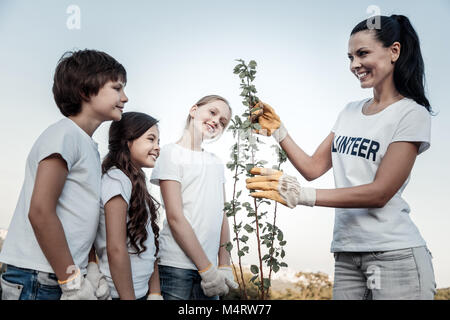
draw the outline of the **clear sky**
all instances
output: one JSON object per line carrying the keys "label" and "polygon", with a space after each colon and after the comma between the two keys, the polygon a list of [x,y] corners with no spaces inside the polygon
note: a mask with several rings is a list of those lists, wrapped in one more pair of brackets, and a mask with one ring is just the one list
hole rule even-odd
{"label": "clear sky", "polygon": [[[206,94],[220,94],[230,101],[235,114],[241,114],[244,108],[240,103],[239,79],[232,73],[236,57],[259,62],[255,83],[259,97],[273,106],[298,144],[310,154],[329,133],[339,112],[347,102],[372,96],[371,91],[361,89],[357,80],[349,71],[347,52],[350,31],[357,23],[371,15],[366,9],[372,5],[378,6],[382,15],[403,14],[409,17],[420,37],[426,72],[428,96],[433,107],[439,114],[433,118],[431,149],[418,157],[404,195],[411,207],[411,214],[434,256],[434,265],[438,287],[450,287],[450,218],[448,206],[450,171],[450,141],[448,97],[450,63],[447,58],[450,51],[450,2],[446,0],[428,1],[323,1],[216,1],[206,0],[176,1],[50,1],[0,0],[0,84],[2,116],[0,120],[0,228],[8,228],[22,184],[26,157],[34,141],[45,128],[62,117],[55,105],[51,90],[53,73],[59,57],[67,50],[90,48],[108,52],[126,67],[128,74],[127,94],[129,98],[126,110],[146,112],[159,119],[162,145],[173,142],[180,136],[189,107]],[[301,271],[323,271],[332,276],[334,263],[330,250],[334,219],[334,209],[301,207],[293,210],[279,208],[279,224],[288,242],[286,260],[290,268]],[[331,189],[335,183],[331,171],[316,181],[307,183],[290,164],[285,166],[285,172],[296,176],[303,185]],[[232,140],[228,132],[218,142],[205,146],[227,163]],[[108,124],[103,124],[94,135],[102,156],[106,153]],[[66,11],[71,4],[80,8],[80,29],[69,29],[66,22],[73,14]],[[231,175],[227,172],[227,194],[232,194]],[[256,262],[253,255],[245,259],[248,264]],[[269,152],[262,157],[273,158]]]}

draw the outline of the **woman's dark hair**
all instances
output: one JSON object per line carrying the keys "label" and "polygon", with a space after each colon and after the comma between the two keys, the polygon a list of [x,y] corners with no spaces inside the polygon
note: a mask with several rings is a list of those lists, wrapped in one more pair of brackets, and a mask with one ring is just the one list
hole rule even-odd
{"label": "woman's dark hair", "polygon": [[157,120],[147,114],[136,112],[127,112],[122,115],[121,121],[112,122],[109,131],[109,138],[108,153],[105,157],[102,164],[102,173],[105,174],[110,168],[115,167],[125,173],[132,183],[132,190],[130,202],[128,210],[127,234],[129,241],[129,245],[136,251],[133,253],[139,255],[147,249],[144,244],[148,235],[146,229],[148,223],[149,213],[152,230],[155,236],[156,256],[159,250],[159,228],[157,224],[158,215],[157,211],[160,205],[149,193],[147,187],[145,174],[141,168],[137,168],[131,161],[128,143],[142,136],[148,129],[157,124]]}
{"label": "woman's dark hair", "polygon": [[420,48],[420,44],[418,36],[411,24],[408,18],[402,15],[391,15],[390,17],[386,16],[378,16],[369,18],[380,22],[379,26],[374,27],[365,20],[356,25],[352,31],[351,35],[364,30],[373,30],[375,34],[375,38],[382,43],[384,47],[389,47],[395,42],[401,43],[400,55],[394,66],[394,83],[397,90],[401,95],[414,100],[419,104],[423,106],[430,112],[432,112],[429,102],[425,95],[424,88],[424,83],[425,79],[424,72],[424,64]]}
{"label": "woman's dark hair", "polygon": [[127,77],[125,68],[111,56],[101,51],[91,50],[85,50],[64,53],[57,65],[54,76],[53,91],[54,99],[63,116],[72,116],[78,114],[81,110],[81,104],[83,100],[89,99],[92,95],[97,95],[100,89],[109,81],[121,81],[126,83]]}

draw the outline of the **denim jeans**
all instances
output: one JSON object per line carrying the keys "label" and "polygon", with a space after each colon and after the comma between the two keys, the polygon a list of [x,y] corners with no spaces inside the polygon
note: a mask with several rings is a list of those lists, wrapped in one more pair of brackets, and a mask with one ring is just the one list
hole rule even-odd
{"label": "denim jeans", "polygon": [[380,252],[339,252],[334,254],[335,258],[335,271],[333,293],[333,300],[433,300],[436,292],[436,286],[431,253],[425,245],[424,247],[409,248],[397,250]]}
{"label": "denim jeans", "polygon": [[159,265],[159,270],[161,290],[164,300],[218,300],[219,296],[209,297],[204,294],[200,285],[201,281],[201,277],[198,272],[199,271]]}
{"label": "denim jeans", "polygon": [[11,265],[7,265],[6,272],[1,275],[2,296],[2,300],[59,300],[62,293],[57,281],[57,278],[55,274],[16,267]]}

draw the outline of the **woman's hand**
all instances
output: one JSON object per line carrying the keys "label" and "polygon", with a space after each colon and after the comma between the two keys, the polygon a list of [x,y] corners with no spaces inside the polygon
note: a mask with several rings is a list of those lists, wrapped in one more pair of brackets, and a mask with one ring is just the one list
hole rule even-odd
{"label": "woman's hand", "polygon": [[315,206],[316,197],[316,190],[312,188],[302,188],[295,177],[284,174],[282,171],[266,168],[260,168],[254,167],[249,172],[258,176],[253,177],[246,180],[246,185],[247,189],[256,190],[264,190],[252,193],[250,195],[255,198],[265,198],[274,200],[290,208],[293,208],[297,205]]}
{"label": "woman's hand", "polygon": [[267,136],[273,136],[279,144],[287,135],[287,131],[280,119],[280,117],[276,114],[274,109],[267,104],[262,102],[258,102],[253,108],[260,108],[260,109],[253,111],[250,118],[252,122],[258,122],[261,127],[261,130],[255,130],[256,133]]}

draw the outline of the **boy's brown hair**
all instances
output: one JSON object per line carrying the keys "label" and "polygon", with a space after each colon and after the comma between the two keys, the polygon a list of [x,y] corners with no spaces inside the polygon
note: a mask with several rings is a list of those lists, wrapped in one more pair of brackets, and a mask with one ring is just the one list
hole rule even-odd
{"label": "boy's brown hair", "polygon": [[70,51],[63,54],[57,65],[54,76],[54,81],[52,90],[56,104],[64,116],[72,116],[78,114],[81,110],[81,104],[83,100],[88,101],[91,96],[97,95],[100,89],[109,81],[121,81],[126,84],[126,71],[124,67],[112,57],[104,52],[86,49],[73,52]]}

